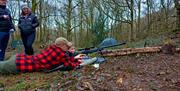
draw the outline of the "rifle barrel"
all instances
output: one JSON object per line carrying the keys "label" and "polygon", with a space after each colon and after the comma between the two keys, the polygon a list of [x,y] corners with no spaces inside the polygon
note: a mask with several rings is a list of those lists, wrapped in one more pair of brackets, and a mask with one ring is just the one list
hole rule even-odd
{"label": "rifle barrel", "polygon": [[91,49],[86,50],[88,49],[81,50],[81,52],[79,53],[86,54],[92,53],[103,50],[105,48],[113,47],[126,44],[126,42],[122,42],[122,43],[115,44],[113,45],[105,46],[95,47]]}
{"label": "rifle barrel", "polygon": [[79,48],[78,51],[87,50],[89,50],[96,47],[92,46],[92,47],[84,48]]}
{"label": "rifle barrel", "polygon": [[95,48],[87,50],[83,50],[79,53],[86,54],[87,54],[99,51],[99,48]]}

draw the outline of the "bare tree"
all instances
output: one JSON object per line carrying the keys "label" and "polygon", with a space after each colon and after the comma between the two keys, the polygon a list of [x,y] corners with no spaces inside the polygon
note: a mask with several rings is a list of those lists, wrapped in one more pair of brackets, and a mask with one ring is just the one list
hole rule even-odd
{"label": "bare tree", "polygon": [[176,17],[177,21],[176,19],[177,24],[176,22],[177,26],[176,24],[178,30],[180,30],[180,0],[174,0],[174,2],[176,10],[177,18]]}

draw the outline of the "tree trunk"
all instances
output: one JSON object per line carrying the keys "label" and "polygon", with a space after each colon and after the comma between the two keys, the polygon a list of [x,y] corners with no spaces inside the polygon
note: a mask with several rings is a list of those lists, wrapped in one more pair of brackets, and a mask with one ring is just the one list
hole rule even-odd
{"label": "tree trunk", "polygon": [[82,46],[84,42],[83,37],[84,39],[83,33],[83,29],[84,31],[83,26],[83,13],[84,5],[83,7],[84,3],[84,0],[80,0],[79,3],[80,1],[79,12],[79,21],[80,19],[79,24],[80,25],[79,28],[80,32],[79,30],[79,35],[80,35],[78,40],[82,40],[82,42],[78,44],[80,45],[78,46]]}
{"label": "tree trunk", "polygon": [[32,0],[32,12],[35,13],[36,7],[36,0]]}
{"label": "tree trunk", "polygon": [[180,7],[178,8],[177,9],[177,29],[180,30]]}
{"label": "tree trunk", "polygon": [[129,41],[132,41],[133,39],[133,35],[134,27],[133,29],[134,21],[134,0],[130,0],[130,3],[129,0],[126,0],[126,2],[130,11],[130,16],[131,20],[130,25],[129,36],[128,34],[129,38],[128,36]]}
{"label": "tree trunk", "polygon": [[71,27],[72,21],[71,23],[72,17],[72,0],[68,0],[68,4],[67,8],[68,6],[67,13],[67,36],[66,34],[67,39],[71,41],[71,31],[72,25]]}
{"label": "tree trunk", "polygon": [[141,0],[139,0],[138,3],[138,26],[136,27],[138,27],[136,32],[139,33],[141,28]]}
{"label": "tree trunk", "polygon": [[[134,54],[141,53],[154,53],[163,52],[164,54],[163,50],[164,52],[164,48],[162,47],[145,47],[143,48],[128,48],[116,50],[104,50],[101,52],[103,55],[104,56],[121,56]],[[174,48],[176,49],[171,51],[175,52],[179,52],[180,50],[180,48]]]}
{"label": "tree trunk", "polygon": [[150,23],[150,12],[151,14],[150,9],[150,0],[145,1],[147,2],[147,31],[150,32],[150,26],[151,28]]}
{"label": "tree trunk", "polygon": [[44,0],[40,0],[39,7],[39,13],[40,17],[39,18],[39,24],[40,22],[39,27],[40,31],[39,29],[40,33],[39,36],[40,34],[40,42],[43,42],[44,36],[42,25],[42,21],[43,13],[42,15],[43,11],[42,12],[43,8],[43,4]]}
{"label": "tree trunk", "polygon": [[176,18],[176,29],[179,30],[180,30],[180,1],[178,0],[174,0],[174,2],[176,10],[177,17]]}

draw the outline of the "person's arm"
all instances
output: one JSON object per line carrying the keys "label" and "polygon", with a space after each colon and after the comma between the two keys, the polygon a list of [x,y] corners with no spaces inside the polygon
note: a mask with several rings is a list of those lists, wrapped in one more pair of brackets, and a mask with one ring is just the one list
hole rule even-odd
{"label": "person's arm", "polygon": [[39,26],[39,22],[36,16],[35,16],[32,23],[33,23],[32,26],[34,28],[38,27]]}
{"label": "person's arm", "polygon": [[78,59],[82,59],[88,56],[85,54],[79,54],[77,55],[73,58]]}
{"label": "person's arm", "polygon": [[9,9],[4,10],[8,12],[8,14],[7,15],[3,15],[3,18],[6,19],[10,20],[10,30],[11,28],[10,32],[11,30],[15,31],[15,27],[13,23],[13,22],[10,11]]}
{"label": "person's arm", "polygon": [[0,15],[0,20],[4,19],[4,16],[2,15]]}
{"label": "person's arm", "polygon": [[14,24],[13,24],[11,15],[9,14],[11,25],[11,29],[14,29],[14,32],[16,30]]}
{"label": "person's arm", "polygon": [[21,21],[19,17],[18,23],[18,27],[21,31]]}
{"label": "person's arm", "polygon": [[0,20],[9,19],[10,19],[9,15],[0,15]]}
{"label": "person's arm", "polygon": [[[71,55],[67,55],[66,53],[66,60],[67,60],[65,64],[63,65],[65,66],[69,66],[73,68],[73,69],[77,67],[77,65],[78,67],[81,62],[79,58],[75,58],[75,57]],[[71,54],[69,51],[68,54]]]}

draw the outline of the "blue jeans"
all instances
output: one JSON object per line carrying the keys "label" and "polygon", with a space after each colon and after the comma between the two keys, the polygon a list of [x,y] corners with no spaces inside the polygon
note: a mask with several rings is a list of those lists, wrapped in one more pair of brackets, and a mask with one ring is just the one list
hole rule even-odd
{"label": "blue jeans", "polygon": [[23,32],[21,32],[21,36],[22,40],[25,50],[25,54],[29,55],[33,55],[34,53],[32,45],[33,45],[35,39],[35,35],[36,35],[35,31],[31,31],[33,32],[27,32],[29,33]]}
{"label": "blue jeans", "polygon": [[0,32],[0,61],[3,61],[5,56],[5,51],[7,47],[9,39],[10,34],[7,32]]}

